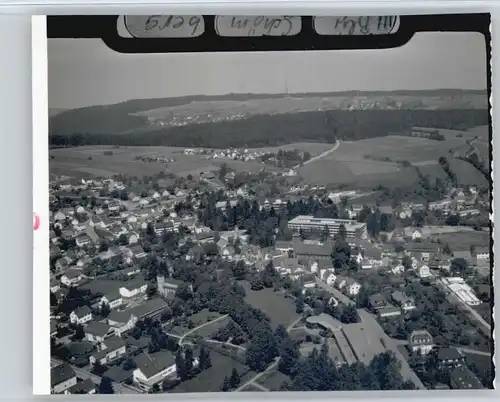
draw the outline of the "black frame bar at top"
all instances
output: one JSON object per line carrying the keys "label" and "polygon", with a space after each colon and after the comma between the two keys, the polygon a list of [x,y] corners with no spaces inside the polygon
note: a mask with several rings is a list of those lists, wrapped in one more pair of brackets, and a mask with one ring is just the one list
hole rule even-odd
{"label": "black frame bar at top", "polygon": [[117,26],[118,16],[48,16],[48,38],[100,38],[113,50],[124,53],[166,53],[264,51],[334,50],[357,49],[378,49],[398,47],[407,43],[416,32],[477,32],[485,35],[489,54],[490,30],[490,14],[437,14],[435,15],[400,15],[400,26],[397,32],[387,35],[349,36],[326,36],[317,34],[313,28],[313,16],[302,16],[302,31],[294,36],[232,37],[223,37],[216,34],[215,27],[215,16],[203,16],[205,23],[205,32],[199,36],[191,38],[123,38],[118,35]]}

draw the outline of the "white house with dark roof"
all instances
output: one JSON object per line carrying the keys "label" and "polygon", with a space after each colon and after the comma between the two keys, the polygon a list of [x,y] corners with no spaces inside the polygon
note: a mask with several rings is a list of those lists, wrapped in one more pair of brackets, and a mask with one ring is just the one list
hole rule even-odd
{"label": "white house with dark roof", "polygon": [[476,256],[477,260],[489,260],[490,258],[490,248],[488,247],[476,247],[474,251]]}
{"label": "white house with dark roof", "polygon": [[76,235],[75,242],[78,247],[83,247],[91,243],[91,241],[90,237],[86,234],[81,234],[77,236]]}
{"label": "white house with dark roof", "polygon": [[113,291],[106,294],[100,299],[99,304],[101,308],[105,303],[110,309],[114,309],[120,307],[123,303],[123,299],[121,295],[118,291]]}
{"label": "white house with dark roof", "polygon": [[406,312],[415,309],[416,307],[414,300],[406,295],[405,293],[400,291],[397,291],[392,293],[391,297],[395,304],[400,307],[402,311]]}
{"label": "white house with dark roof", "polygon": [[109,324],[97,322],[90,322],[84,327],[85,337],[88,341],[92,343],[99,343],[104,342],[104,340],[116,334]]}
{"label": "white house with dark roof", "polygon": [[135,325],[138,319],[131,311],[124,310],[126,311],[111,311],[107,318],[107,322],[114,331],[115,335],[120,336],[125,332],[131,330]]}
{"label": "white house with dark roof", "polygon": [[55,293],[61,288],[60,283],[57,279],[53,278],[50,281],[50,292]]}
{"label": "white house with dark roof", "polygon": [[126,354],[126,345],[125,341],[121,337],[114,336],[107,339],[100,344],[100,350],[92,354],[89,359],[91,364],[95,365],[97,361],[100,365],[105,365],[112,361],[117,359]]}
{"label": "white house with dark roof", "polygon": [[420,278],[425,279],[423,278],[428,278],[432,276],[429,266],[425,264],[421,264],[417,269],[417,274]]}
{"label": "white house with dark roof", "polygon": [[423,354],[428,354],[432,350],[434,346],[433,339],[429,332],[425,330],[413,330],[408,337],[408,341],[409,349],[413,352],[419,351]]}
{"label": "white house with dark roof", "polygon": [[[133,373],[133,382],[140,388],[147,391],[151,389],[155,384],[159,384],[168,377],[172,377],[176,376],[176,370],[175,357],[170,351],[161,351],[154,353],[150,353],[144,352],[134,358],[137,366]],[[193,365],[198,366],[198,358],[194,356]]]}
{"label": "white house with dark roof", "polygon": [[61,394],[77,384],[77,377],[75,372],[72,367],[67,363],[65,362],[52,368],[51,369],[50,377],[51,383],[51,394]]}
{"label": "white house with dark roof", "polygon": [[70,322],[73,324],[82,325],[87,323],[91,321],[92,319],[92,311],[88,306],[84,306],[79,308],[78,308],[70,313]]}
{"label": "white house with dark roof", "polygon": [[472,255],[470,251],[468,250],[460,250],[456,251],[453,251],[453,258],[458,259],[456,258],[464,259],[467,263],[471,263],[472,261]]}
{"label": "white house with dark roof", "polygon": [[156,384],[158,384],[168,377],[176,374],[175,356],[170,351],[160,351],[155,353],[151,353],[144,352],[134,358],[137,367],[133,373],[133,382],[140,388],[147,391],[151,389]]}
{"label": "white house with dark roof", "polygon": [[83,273],[81,271],[74,269],[67,269],[65,273],[61,276],[61,283],[62,283],[68,287],[73,286],[83,279],[84,277]]}
{"label": "white house with dark roof", "polygon": [[319,276],[322,281],[323,282],[330,286],[334,284],[337,277],[336,277],[334,269],[323,269],[319,271]]}
{"label": "white house with dark roof", "polygon": [[382,252],[380,249],[373,247],[368,247],[370,248],[366,248],[363,252],[364,259],[368,261],[374,268],[380,267],[382,263]]}
{"label": "white house with dark roof", "polygon": [[68,389],[63,393],[67,394],[96,394],[97,390],[96,386],[91,379],[87,378],[79,382]]}
{"label": "white house with dark roof", "polygon": [[119,290],[120,295],[124,298],[131,298],[137,296],[146,292],[147,288],[147,284],[145,280],[139,279],[134,279],[123,283]]}

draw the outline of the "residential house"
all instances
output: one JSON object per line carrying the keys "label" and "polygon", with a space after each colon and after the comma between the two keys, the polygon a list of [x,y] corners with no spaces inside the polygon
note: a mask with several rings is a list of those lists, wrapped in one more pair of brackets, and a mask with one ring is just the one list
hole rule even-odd
{"label": "residential house", "polygon": [[477,260],[489,260],[490,258],[490,249],[487,247],[476,247],[474,251]]}
{"label": "residential house", "polygon": [[352,216],[351,219],[357,217],[362,210],[363,210],[364,206],[361,204],[352,204],[351,207],[352,214],[350,215]]}
{"label": "residential house", "polygon": [[87,323],[91,321],[92,319],[92,311],[88,306],[84,306],[79,308],[78,308],[70,313],[70,322],[73,324],[82,325]]}
{"label": "residential house", "polygon": [[63,392],[66,394],[96,394],[97,390],[97,388],[93,381],[89,378],[83,380],[78,382],[74,385],[65,391]]}
{"label": "residential house", "polygon": [[401,315],[401,309],[392,305],[392,304],[388,303],[383,307],[379,308],[377,311],[377,315],[381,318],[387,318],[399,316]]}
{"label": "residential house", "polygon": [[91,241],[90,237],[86,234],[81,234],[77,236],[76,235],[75,242],[78,247],[83,247],[91,243]]}
{"label": "residential house", "polygon": [[382,294],[378,293],[373,295],[369,297],[369,305],[372,310],[377,311],[387,305],[387,301],[385,298]]}
{"label": "residential house", "polygon": [[120,204],[118,202],[114,201],[110,201],[109,203],[108,201],[108,210],[111,212],[118,212],[120,208]]}
{"label": "residential house", "polygon": [[400,242],[400,241],[404,241],[405,237],[405,233],[404,228],[395,228],[393,232],[392,239],[392,240]]}
{"label": "residential house", "polygon": [[97,322],[91,322],[85,326],[84,330],[85,334],[85,338],[90,342],[95,343],[102,343],[105,339],[110,337],[114,335],[115,333],[113,329],[109,324]]}
{"label": "residential house", "polygon": [[470,250],[462,250],[458,251],[454,251],[453,254],[453,258],[456,259],[463,259],[469,264],[473,262],[473,259]]}
{"label": "residential house", "polygon": [[68,269],[61,278],[61,283],[69,287],[70,286],[74,286],[84,278],[84,276],[82,272],[76,269]]}
{"label": "residential house", "polygon": [[234,259],[235,253],[235,248],[231,246],[226,246],[220,250],[220,254],[223,259],[228,261],[232,261]]}
{"label": "residential house", "polygon": [[142,353],[134,358],[137,367],[133,373],[133,380],[136,386],[148,392],[155,384],[160,384],[165,378],[176,375],[176,371],[175,356],[169,351],[162,351],[164,350],[153,353]]}
{"label": "residential house", "polygon": [[403,264],[398,263],[400,264],[396,264],[391,267],[391,272],[395,275],[402,275],[400,274],[404,273],[405,269],[403,265]]}
{"label": "residential house", "polygon": [[117,291],[111,291],[113,292],[109,292],[102,297],[99,302],[101,309],[103,305],[106,304],[110,309],[114,309],[119,307],[123,304],[123,300],[120,293]]}
{"label": "residential house", "polygon": [[382,252],[380,249],[373,247],[368,247],[370,248],[366,248],[363,252],[363,255],[364,259],[368,261],[374,268],[379,268],[382,263]]}
{"label": "residential house", "polygon": [[425,355],[429,353],[433,349],[434,345],[432,336],[430,335],[428,331],[424,330],[413,330],[408,337],[408,341],[409,349],[413,352],[421,351],[419,352]]}
{"label": "residential house", "polygon": [[103,228],[101,229],[109,229],[113,226],[115,222],[114,221],[107,217],[103,217],[102,220],[102,222],[100,226]]}
{"label": "residential house", "polygon": [[100,350],[92,354],[89,359],[91,364],[94,365],[98,362],[102,365],[106,365],[110,362],[119,358],[126,354],[126,345],[125,341],[121,338],[117,336],[112,336],[100,344]]}
{"label": "residential house", "polygon": [[[197,232],[197,239],[200,244],[204,244],[206,243],[213,242],[214,240],[214,234],[213,232],[209,230],[210,231],[203,231]],[[199,230],[201,229],[196,229]]]}
{"label": "residential house", "polygon": [[[185,282],[175,279],[169,278],[162,275],[157,275],[157,285],[158,293],[163,296],[168,298],[169,297],[174,297],[177,290],[179,286],[180,286]],[[192,287],[190,284],[191,289],[192,291]]]}
{"label": "residential house", "polygon": [[59,246],[55,244],[51,244],[50,247],[50,258],[53,259],[59,258],[62,256],[62,252]]}
{"label": "residential house", "polygon": [[400,291],[397,291],[392,293],[391,298],[396,305],[400,307],[403,312],[406,312],[415,309],[416,307],[414,300],[406,295],[405,293]]}
{"label": "residential house", "polygon": [[445,271],[446,272],[450,272],[451,266],[451,260],[448,258],[441,255],[434,255],[429,261],[428,265],[430,269],[437,270]]}
{"label": "residential house", "polygon": [[374,267],[374,266],[370,260],[366,259],[362,259],[360,263],[359,264],[361,269],[364,270],[373,269]]}
{"label": "residential house", "polygon": [[130,247],[129,248],[131,256],[137,259],[141,259],[147,256],[147,254],[144,250],[142,246],[138,244],[137,244]]}
{"label": "residential house", "polygon": [[142,293],[145,293],[147,289],[147,285],[146,281],[138,278],[136,279],[130,280],[123,283],[119,290],[120,295],[124,298],[131,298],[137,296]]}
{"label": "residential house", "polygon": [[429,266],[424,264],[421,264],[417,269],[417,274],[420,278],[425,279],[423,278],[428,278],[432,276]]}
{"label": "residential house", "polygon": [[55,293],[60,290],[60,283],[57,279],[53,278],[50,281],[50,292]]}
{"label": "residential house", "polygon": [[321,270],[320,271],[319,276],[322,282],[323,282],[330,286],[333,286],[335,282],[336,278],[335,271],[331,269],[323,269]]}
{"label": "residential house", "polygon": [[53,218],[55,222],[62,221],[64,221],[66,219],[66,215],[61,211],[57,211],[54,215],[54,217]]}
{"label": "residential house", "polygon": [[361,288],[361,286],[358,282],[351,278],[347,278],[346,282],[346,286],[344,287],[345,293],[349,296],[354,296],[358,295]]}
{"label": "residential house", "polygon": [[61,364],[56,366],[51,369],[50,377],[51,383],[51,394],[60,394],[64,392],[72,387],[77,384],[77,377],[75,372],[69,363],[65,362]]}
{"label": "residential house", "polygon": [[299,259],[316,261],[323,260],[331,260],[331,253],[334,245],[330,242],[326,242],[322,245],[310,244],[299,242],[294,245],[294,256]]}
{"label": "residential house", "polygon": [[127,234],[127,232],[128,232],[126,228],[120,225],[116,225],[118,226],[115,226],[110,229],[111,234],[117,239],[118,238],[123,234]]}
{"label": "residential house", "polygon": [[315,288],[317,284],[316,280],[316,276],[313,274],[306,274],[301,277],[301,279],[304,289]]}
{"label": "residential house", "polygon": [[358,294],[360,290],[361,286],[359,283],[354,280],[350,278],[341,276],[337,276],[335,283],[338,289],[350,296],[354,296]]}
{"label": "residential house", "polygon": [[453,369],[450,374],[450,385],[452,389],[483,389],[484,387],[481,382],[476,376],[469,368],[464,366]]}
{"label": "residential house", "polygon": [[135,325],[138,319],[131,311],[111,311],[107,318],[107,321],[111,328],[113,329],[116,336],[121,336],[125,332],[131,330]]}
{"label": "residential house", "polygon": [[170,233],[174,232],[174,227],[171,221],[167,221],[165,222],[161,222],[156,224],[155,227],[155,231],[156,235],[160,236],[165,232]]}
{"label": "residential house", "polygon": [[104,228],[104,226],[102,220],[99,216],[95,215],[92,215],[89,220],[89,226],[92,227],[97,227]]}
{"label": "residential house", "polygon": [[449,347],[439,349],[437,358],[438,362],[438,369],[448,369],[450,370],[458,367],[462,367],[465,363],[465,358],[461,351],[455,348]]}
{"label": "residential house", "polygon": [[73,229],[76,233],[80,233],[86,230],[87,226],[86,222],[82,222],[76,219],[73,219],[71,223],[72,223]]}
{"label": "residential house", "polygon": [[131,232],[129,236],[129,239],[128,243],[131,244],[137,244],[140,238],[138,233],[136,232]]}
{"label": "residential house", "polygon": [[282,257],[273,260],[273,265],[275,270],[279,272],[282,275],[290,275],[298,268],[302,266],[296,258]]}
{"label": "residential house", "polygon": [[159,297],[154,297],[143,302],[137,306],[133,308],[129,309],[129,310],[133,316],[139,319],[143,319],[148,318],[154,319],[160,316],[164,310],[168,307],[168,303]]}
{"label": "residential house", "polygon": [[140,266],[134,265],[133,266],[126,268],[120,271],[119,274],[124,276],[125,278],[129,278],[133,277],[141,272]]}

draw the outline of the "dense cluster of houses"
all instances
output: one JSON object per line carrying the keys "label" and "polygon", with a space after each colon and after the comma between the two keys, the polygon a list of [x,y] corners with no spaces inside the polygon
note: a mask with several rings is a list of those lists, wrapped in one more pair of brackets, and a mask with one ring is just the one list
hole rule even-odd
{"label": "dense cluster of houses", "polygon": [[[92,206],[91,197],[98,197],[104,188],[108,192],[125,190],[125,184],[110,179],[84,181],[76,184],[57,183],[57,188],[51,188],[51,197],[70,197],[76,201],[71,205],[51,212],[50,251],[52,266],[51,292],[62,301],[72,287],[89,291],[93,297],[91,305],[74,309],[67,318],[67,325],[82,326],[86,342],[91,346],[90,365],[107,365],[126,356],[133,347],[122,336],[144,317],[157,317],[168,306],[168,300],[182,283],[167,276],[157,276],[158,296],[151,299],[146,298],[147,284],[140,274],[139,263],[148,256],[140,241],[144,231],[152,229],[158,236],[170,231],[181,234],[180,246],[189,244],[189,251],[181,258],[198,261],[204,253],[203,247],[208,243],[214,244],[219,255],[227,261],[240,261],[257,271],[265,268],[270,262],[279,273],[301,284],[304,290],[321,286],[354,299],[362,288],[363,284],[335,268],[332,261],[333,239],[319,240],[304,240],[296,233],[291,241],[277,241],[274,247],[263,248],[250,244],[248,233],[238,229],[216,233],[196,220],[196,214],[179,216],[174,212],[176,203],[185,199],[189,194],[194,210],[198,207],[197,192],[182,189],[129,193],[126,200],[101,196],[103,202]],[[426,279],[439,276],[439,272],[449,271],[453,258],[461,258],[471,265],[490,260],[489,249],[478,247],[473,250],[458,249],[445,253],[441,244],[434,242],[424,229],[407,227],[395,229],[392,235],[394,242],[382,244],[358,235],[356,230],[347,240],[351,250],[350,258],[361,270],[382,270],[391,276],[410,272],[415,278]],[[154,354],[141,354],[135,359],[137,367],[133,371],[132,381],[137,387],[146,390],[165,378],[175,373],[175,363],[170,353],[162,351]],[[394,291],[388,300],[377,294],[370,299],[370,307],[381,317],[397,316],[415,308],[415,302],[401,291]],[[475,189],[454,191],[448,200],[429,204],[428,209],[467,211],[477,202]],[[60,382],[53,384],[53,393],[80,393],[85,384],[75,383],[67,370],[58,369]],[[381,213],[393,215],[403,219],[425,205],[409,203],[395,208],[388,206],[377,206]],[[236,197],[250,198],[248,189],[244,186],[237,190],[225,190],[227,200],[216,204],[217,210],[236,205]],[[450,283],[446,285],[468,304],[475,303],[473,291],[461,282]],[[288,196],[281,199],[258,199],[260,208],[268,211],[272,208],[279,212],[291,200]],[[359,194],[355,191],[339,191],[326,194],[329,201],[338,204]],[[112,279],[98,269],[110,261],[119,261],[121,268]],[[350,220],[357,217],[365,206],[350,203],[344,210]],[[53,336],[57,336],[62,319],[54,316],[51,324]],[[97,314],[105,305],[111,310],[106,317]],[[66,248],[61,244],[74,240],[74,247]],[[418,345],[417,334],[409,344]],[[95,388],[89,387],[88,393],[95,392]],[[100,247],[104,241],[109,247]]]}

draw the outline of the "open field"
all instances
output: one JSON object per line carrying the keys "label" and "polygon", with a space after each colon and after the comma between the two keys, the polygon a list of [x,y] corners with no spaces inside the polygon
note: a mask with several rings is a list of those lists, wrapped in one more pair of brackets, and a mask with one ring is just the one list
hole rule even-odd
{"label": "open field", "polygon": [[493,365],[492,360],[489,356],[485,356],[476,354],[468,353],[463,353],[466,357],[467,366],[474,372],[483,383],[484,386],[488,388],[492,388],[492,383],[494,376],[494,369]]}
{"label": "open field", "polygon": [[[207,159],[200,155],[183,155],[183,147],[124,147],[102,146],[86,146],[71,148],[60,148],[50,150],[50,154],[53,158],[50,162],[50,172],[57,175],[62,174],[79,178],[88,178],[95,176],[109,177],[119,174],[134,176],[155,175],[162,171],[167,171],[180,176],[186,176],[190,174],[195,178],[202,172],[218,170],[224,162],[237,172],[257,172],[264,168],[269,171],[279,171],[281,170],[257,161],[251,161],[245,162],[241,161],[218,159]],[[278,147],[273,147],[250,149],[250,151],[271,152],[276,152],[280,149],[295,149],[305,152],[309,152],[313,157],[331,148],[333,144],[317,143],[297,143]],[[156,157],[175,158],[175,161],[167,164],[156,162],[144,162],[134,159],[139,156],[144,157]],[[104,151],[111,151],[114,155],[104,155]]]}
{"label": "open field", "polygon": [[274,370],[267,373],[260,378],[257,382],[264,387],[272,391],[279,391],[284,382],[291,382],[290,378],[286,375],[276,370]]}
{"label": "open field", "polygon": [[242,284],[245,288],[246,294],[246,301],[255,308],[262,310],[271,320],[271,325],[274,327],[281,325],[286,327],[292,323],[298,316],[295,310],[295,305],[293,300],[285,298],[283,294],[279,292],[274,292],[273,289],[264,289],[260,291],[252,291],[248,282],[242,282]]}
{"label": "open field", "polygon": [[447,242],[452,250],[469,250],[471,246],[489,246],[490,242],[490,235],[489,231],[468,231],[464,232],[459,232],[446,234],[442,234],[436,237],[444,244]]}
{"label": "open field", "polygon": [[464,144],[464,139],[460,138],[448,139],[444,141],[438,141],[421,138],[417,138],[405,136],[389,135],[390,136],[355,141],[343,142],[341,146],[342,152],[330,156],[333,160],[350,162],[354,160],[363,159],[365,155],[381,158],[386,157],[395,162],[399,160],[406,160],[410,162],[420,162],[428,160],[436,161],[441,156],[446,156],[451,148]]}
{"label": "open field", "polygon": [[212,367],[203,371],[191,379],[180,384],[170,391],[174,393],[214,392],[220,392],[225,376],[230,376],[234,367],[237,370],[241,377],[241,382],[243,383],[254,376],[254,372],[250,371],[248,367],[237,361],[216,351],[210,350],[210,356],[212,364]]}
{"label": "open field", "polygon": [[449,155],[449,150],[465,143],[463,138],[453,138],[442,141],[438,141],[402,136],[390,135],[390,136],[354,141],[342,142],[338,150],[321,159],[311,163],[298,169],[299,175],[307,182],[313,184],[330,184],[351,183],[360,186],[373,186],[374,182],[390,186],[401,186],[409,184],[419,179],[416,170],[411,167],[403,167],[396,161],[408,161],[419,168],[422,173],[434,177],[446,178],[446,174],[438,163],[439,157],[443,156],[447,157],[451,168],[455,173],[460,184],[477,184],[486,182],[481,173],[465,162],[453,159]]}

